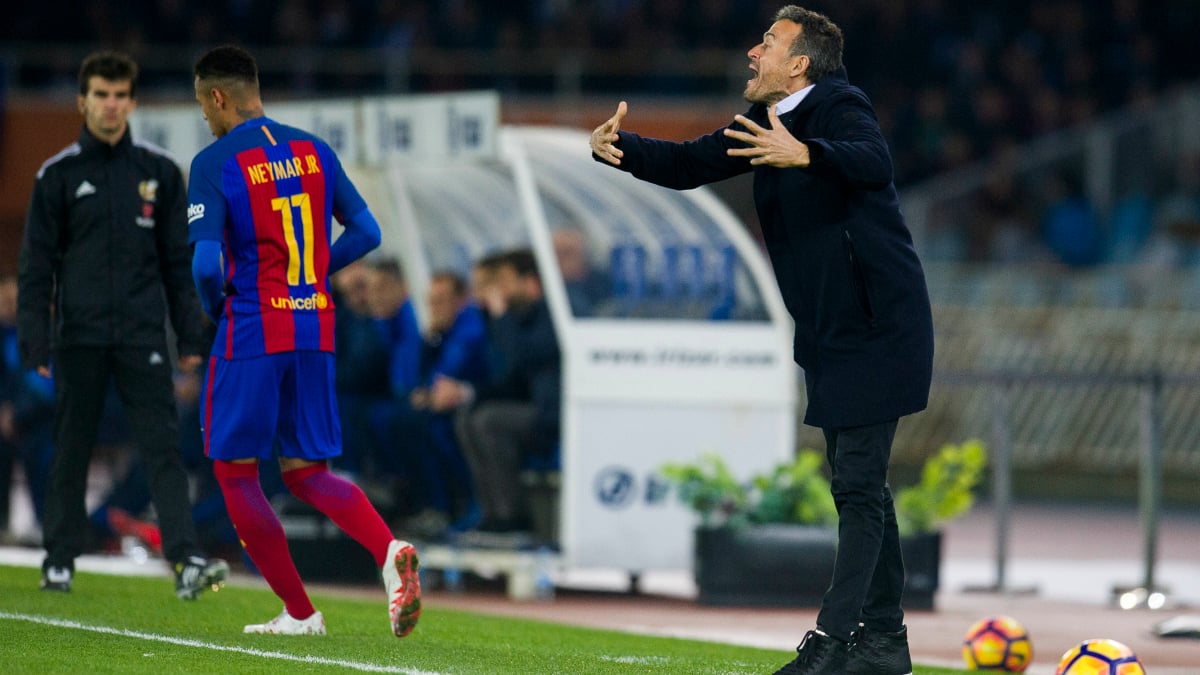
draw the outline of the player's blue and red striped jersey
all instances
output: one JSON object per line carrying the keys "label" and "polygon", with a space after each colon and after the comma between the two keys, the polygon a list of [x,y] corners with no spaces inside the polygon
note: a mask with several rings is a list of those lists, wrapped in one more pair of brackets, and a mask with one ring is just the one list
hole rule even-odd
{"label": "player's blue and red striped jersey", "polygon": [[189,177],[189,241],[214,240],[223,244],[226,297],[212,354],[229,359],[298,350],[334,351],[334,305],[327,283],[333,219],[343,223],[368,208],[329,146],[313,134],[260,117],[242,123],[195,155]]}

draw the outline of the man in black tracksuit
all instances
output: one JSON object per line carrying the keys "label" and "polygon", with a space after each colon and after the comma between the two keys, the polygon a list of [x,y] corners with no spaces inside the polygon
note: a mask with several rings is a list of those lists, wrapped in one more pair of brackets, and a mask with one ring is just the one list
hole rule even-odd
{"label": "man in black tracksuit", "polygon": [[76,559],[83,551],[89,529],[85,508],[86,479],[110,378],[114,380],[144,461],[164,539],[164,554],[174,566],[177,596],[194,599],[204,587],[221,581],[229,569],[223,561],[205,559],[198,549],[190,511],[187,476],[183,468],[165,323],[168,311],[178,339],[179,368],[193,371],[206,351],[203,318],[190,274],[190,251],[186,242],[186,194],[180,169],[162,150],[131,140],[127,120],[135,105],[136,63],[123,54],[100,52],[85,58],[80,71],[78,104],[85,121],[78,141],[51,158],[39,170],[30,204],[19,259],[18,344],[23,365],[55,380],[55,451],[45,509],[42,589],[69,591]]}

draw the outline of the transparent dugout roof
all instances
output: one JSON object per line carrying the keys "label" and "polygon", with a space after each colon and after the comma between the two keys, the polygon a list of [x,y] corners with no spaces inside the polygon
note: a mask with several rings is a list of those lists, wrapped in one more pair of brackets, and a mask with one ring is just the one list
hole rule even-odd
{"label": "transparent dugout roof", "polygon": [[[566,285],[575,318],[608,317],[705,320],[768,321],[762,294],[735,245],[718,221],[731,216],[711,194],[660,188],[593,161],[588,153],[586,134],[572,130],[523,128],[510,130],[526,150],[542,208],[560,256],[574,282]],[[430,270],[451,269],[469,278],[471,263],[488,254],[530,245],[529,229],[511,167],[500,160],[456,165],[405,167],[390,189],[404,189],[412,206]],[[582,245],[589,274],[571,274],[570,251]]]}

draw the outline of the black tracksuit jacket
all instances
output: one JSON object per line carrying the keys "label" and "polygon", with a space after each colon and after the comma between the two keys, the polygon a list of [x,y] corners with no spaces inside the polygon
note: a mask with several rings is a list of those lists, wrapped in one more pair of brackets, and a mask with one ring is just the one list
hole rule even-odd
{"label": "black tracksuit jacket", "polygon": [[128,130],[114,147],[97,140],[84,126],[78,141],[46,161],[38,172],[28,211],[19,259],[18,343],[24,367],[48,365],[52,348],[75,347],[152,347],[165,344],[168,308],[180,354],[205,354],[203,317],[190,272],[191,251],[187,243],[186,190],[180,169],[162,149],[133,140]]}

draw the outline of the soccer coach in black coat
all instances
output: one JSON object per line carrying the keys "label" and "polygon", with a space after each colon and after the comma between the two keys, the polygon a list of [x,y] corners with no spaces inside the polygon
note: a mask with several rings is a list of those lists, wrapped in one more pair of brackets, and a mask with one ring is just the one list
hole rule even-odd
{"label": "soccer coach in black coat", "polygon": [[765,243],[785,303],[795,322],[794,355],[805,374],[809,405],[804,422],[823,429],[833,477],[832,489],[840,517],[838,554],[834,575],[817,620],[817,629],[806,635],[796,659],[779,672],[791,673],[860,672],[875,675],[905,675],[911,671],[900,603],[904,576],[892,499],[886,483],[888,462],[898,418],[925,409],[931,380],[933,351],[931,310],[923,271],[899,207],[890,154],[867,95],[848,83],[842,63],[842,31],[825,16],[791,5],[781,8],[762,42],[749,51],[751,77],[744,95],[753,106],[724,129],[684,143],[645,138],[619,129],[628,107],[621,101],[616,114],[591,134],[592,156],[650,182],[676,189],[689,189],[753,170],[755,203]]}

